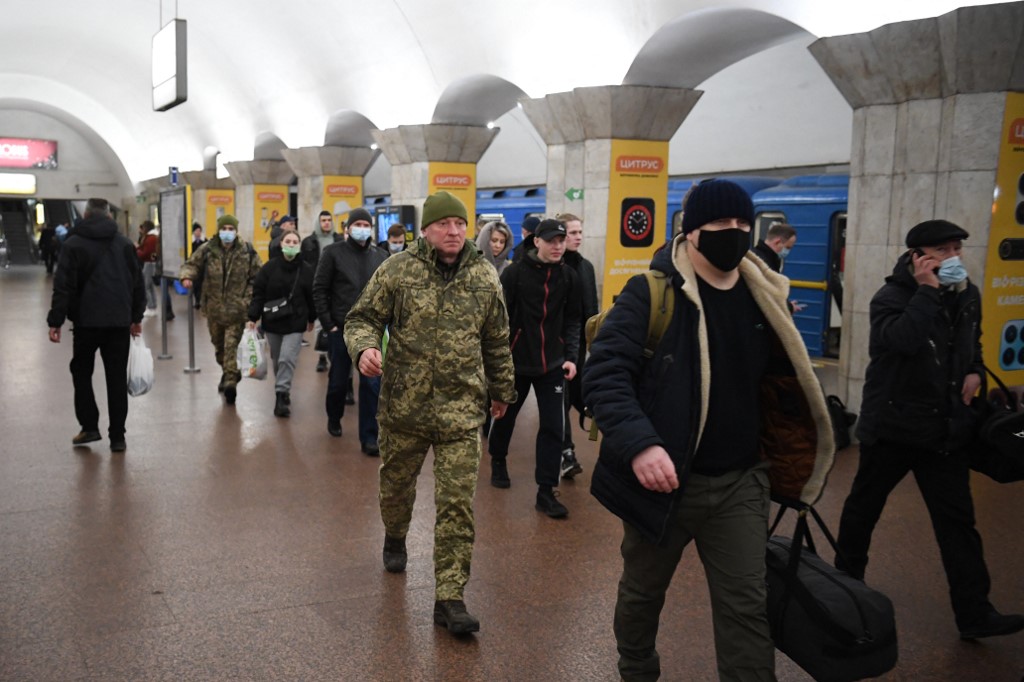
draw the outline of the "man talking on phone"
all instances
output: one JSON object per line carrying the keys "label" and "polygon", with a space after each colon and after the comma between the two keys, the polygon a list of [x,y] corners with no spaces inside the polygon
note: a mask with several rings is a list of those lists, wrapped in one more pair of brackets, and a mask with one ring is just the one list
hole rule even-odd
{"label": "man talking on phone", "polygon": [[538,487],[536,509],[552,518],[565,518],[569,510],[558,500],[554,490],[559,481],[564,429],[564,400],[565,382],[573,379],[577,372],[582,304],[581,289],[576,271],[562,263],[567,233],[565,223],[552,219],[540,221],[534,233],[534,248],[529,249],[523,259],[514,262],[503,271],[501,280],[509,315],[512,358],[515,368],[516,403],[510,405],[504,417],[494,420],[488,439],[491,458],[491,482],[494,487],[507,488],[511,485],[506,460],[517,416],[532,386],[538,403],[539,429],[536,440],[536,460],[535,477]]}

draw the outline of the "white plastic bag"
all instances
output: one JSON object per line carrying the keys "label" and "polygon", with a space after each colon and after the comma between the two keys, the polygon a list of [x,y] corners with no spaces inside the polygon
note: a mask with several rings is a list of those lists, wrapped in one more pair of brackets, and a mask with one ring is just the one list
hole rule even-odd
{"label": "white plastic bag", "polygon": [[243,332],[237,351],[237,364],[243,378],[246,377],[261,380],[267,377],[267,340],[255,330],[247,329]]}
{"label": "white plastic bag", "polygon": [[136,397],[143,395],[152,389],[154,382],[154,363],[152,354],[141,335],[132,337],[131,342],[127,368],[128,374],[127,388],[129,395]]}

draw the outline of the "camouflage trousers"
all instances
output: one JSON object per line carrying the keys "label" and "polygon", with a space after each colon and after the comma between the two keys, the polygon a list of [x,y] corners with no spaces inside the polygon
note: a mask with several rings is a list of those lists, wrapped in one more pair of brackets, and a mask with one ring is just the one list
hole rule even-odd
{"label": "camouflage trousers", "polygon": [[480,430],[475,428],[453,439],[439,440],[380,426],[379,441],[381,459],[380,474],[380,502],[382,518],[387,536],[404,538],[408,532],[416,495],[416,483],[429,448],[433,447],[436,509],[434,550],[435,590],[437,600],[462,600],[464,588],[469,578],[473,544],[475,535],[472,504],[475,491],[481,452]]}
{"label": "camouflage trousers", "polygon": [[235,323],[222,323],[208,318],[208,327],[215,352],[216,361],[221,366],[225,379],[224,386],[236,386],[241,377],[237,364],[237,350],[245,325],[244,321]]}

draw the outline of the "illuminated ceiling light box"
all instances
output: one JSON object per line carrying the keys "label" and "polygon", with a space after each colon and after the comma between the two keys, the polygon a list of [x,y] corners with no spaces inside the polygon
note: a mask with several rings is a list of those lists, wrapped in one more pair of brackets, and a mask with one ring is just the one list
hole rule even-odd
{"label": "illuminated ceiling light box", "polygon": [[21,173],[0,173],[0,195],[5,194],[11,194],[28,195],[35,194],[36,190],[36,179],[33,174]]}
{"label": "illuminated ceiling light box", "polygon": [[182,19],[174,19],[166,25],[152,38],[152,69],[153,107],[155,111],[165,111],[187,100],[187,76],[186,21]]}

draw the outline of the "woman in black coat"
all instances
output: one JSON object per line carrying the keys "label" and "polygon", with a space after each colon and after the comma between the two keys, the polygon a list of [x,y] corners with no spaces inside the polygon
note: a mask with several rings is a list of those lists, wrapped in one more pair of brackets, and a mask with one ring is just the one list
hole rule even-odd
{"label": "woman in black coat", "polygon": [[258,272],[253,285],[253,297],[248,310],[248,329],[255,329],[257,321],[262,320],[261,326],[268,339],[274,369],[276,397],[274,415],[287,418],[290,414],[290,387],[304,332],[312,330],[316,315],[312,294],[313,268],[299,256],[300,240],[297,232],[289,231],[281,239],[282,258],[270,259]]}

